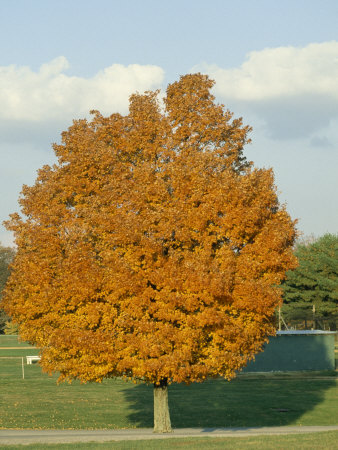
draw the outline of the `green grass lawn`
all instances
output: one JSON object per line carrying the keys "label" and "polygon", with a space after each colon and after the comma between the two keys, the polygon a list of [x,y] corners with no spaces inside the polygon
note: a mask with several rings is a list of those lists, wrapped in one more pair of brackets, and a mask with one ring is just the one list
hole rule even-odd
{"label": "green grass lawn", "polygon": [[39,350],[33,347],[29,350],[23,349],[25,348],[11,349],[4,349],[0,347],[0,357],[20,357],[28,355],[34,356],[32,355],[38,355],[39,351]]}
{"label": "green grass lawn", "polygon": [[[207,381],[203,384],[181,385],[170,385],[169,390],[169,403],[173,428],[196,427],[230,427],[296,425],[337,425],[338,386],[335,372],[321,373],[291,373],[272,375],[244,374],[229,383],[221,379]],[[16,359],[7,359],[0,353],[0,383],[2,394],[0,398],[0,428],[50,428],[59,429],[132,428],[153,426],[153,387],[142,384],[135,384],[118,379],[105,380],[102,384],[91,384],[82,385],[78,383],[56,385],[57,376],[51,377],[42,373],[39,364],[25,365],[25,379],[22,379],[21,356],[38,354],[35,348],[23,349],[28,345],[23,343],[19,349],[4,350],[5,346],[11,347],[16,345],[4,344],[0,336],[0,352],[8,352],[5,356],[16,356]]]}
{"label": "green grass lawn", "polygon": [[29,347],[29,346],[33,348],[33,346],[31,346],[26,342],[24,342],[20,341],[17,335],[0,335],[0,348],[3,347]]}
{"label": "green grass lawn", "polygon": [[[301,425],[328,425],[337,424],[338,389],[336,379],[328,377],[324,378],[308,378],[292,377],[286,378],[250,377],[246,375],[229,383],[220,379],[208,381],[202,384],[182,385],[170,385],[169,390],[169,401],[173,427],[223,427]],[[56,385],[56,378],[43,374],[38,364],[25,366],[25,380],[21,377],[21,360],[8,360],[0,359],[0,382],[2,393],[0,403],[0,428],[59,428],[64,429],[89,428],[129,428],[153,426],[153,387],[119,380],[106,380],[101,384],[92,384],[82,385],[78,383]]]}
{"label": "green grass lawn", "polygon": [[219,438],[184,438],[149,440],[96,443],[51,444],[14,445],[2,446],[2,450],[21,450],[25,449],[30,450],[48,449],[77,450],[106,450],[110,449],[129,450],[143,450],[176,449],[180,448],[189,449],[202,449],[206,450],[221,449],[247,450],[248,449],[256,450],[266,449],[277,450],[279,449],[284,450],[287,448],[301,450],[323,450],[321,449],[333,450],[337,449],[338,433],[337,431],[326,432],[292,435],[271,436]]}
{"label": "green grass lawn", "polygon": [[[4,335],[0,335],[0,357],[20,357],[28,355],[38,355],[39,350],[34,347],[26,342],[21,342],[18,337],[19,336],[14,335],[10,336]],[[0,359],[0,364],[2,364],[1,361]]]}

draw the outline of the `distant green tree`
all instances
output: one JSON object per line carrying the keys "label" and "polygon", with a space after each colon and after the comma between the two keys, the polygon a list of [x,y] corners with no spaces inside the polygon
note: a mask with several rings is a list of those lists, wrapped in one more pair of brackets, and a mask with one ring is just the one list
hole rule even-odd
{"label": "distant green tree", "polygon": [[[13,258],[15,254],[15,250],[13,248],[7,247],[0,245],[0,300],[2,295],[2,291],[4,287],[10,272],[9,269],[9,265]],[[6,326],[6,323],[10,321],[9,316],[0,308],[0,334],[3,334]]]}
{"label": "distant green tree", "polygon": [[10,320],[8,320],[5,325],[3,332],[6,335],[17,335],[19,331],[18,324],[17,324]]}
{"label": "distant green tree", "polygon": [[300,243],[296,248],[295,253],[299,261],[299,266],[295,269],[287,272],[287,278],[283,284],[284,296],[283,315],[286,322],[299,321],[312,321],[313,327],[320,327],[325,324],[334,330],[337,329],[338,311],[338,235],[326,234],[317,240]]}

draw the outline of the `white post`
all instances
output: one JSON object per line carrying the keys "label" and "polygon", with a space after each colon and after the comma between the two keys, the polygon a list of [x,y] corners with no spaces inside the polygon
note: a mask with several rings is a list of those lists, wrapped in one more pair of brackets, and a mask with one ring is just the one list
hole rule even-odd
{"label": "white post", "polygon": [[24,357],[22,357],[22,378],[24,379],[25,378],[24,375]]}

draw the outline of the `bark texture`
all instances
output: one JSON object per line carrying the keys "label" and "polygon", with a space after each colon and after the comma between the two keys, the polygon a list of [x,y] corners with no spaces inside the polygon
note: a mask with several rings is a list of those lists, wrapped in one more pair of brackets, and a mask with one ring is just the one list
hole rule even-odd
{"label": "bark texture", "polygon": [[167,379],[162,379],[159,384],[154,383],[154,433],[168,433],[172,431],[170,417],[168,401],[168,392]]}

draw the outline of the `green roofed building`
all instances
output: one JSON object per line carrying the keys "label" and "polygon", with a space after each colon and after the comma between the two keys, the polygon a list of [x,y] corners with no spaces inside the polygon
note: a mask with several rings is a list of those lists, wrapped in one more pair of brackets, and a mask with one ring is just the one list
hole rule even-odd
{"label": "green roofed building", "polygon": [[257,355],[254,361],[250,362],[243,372],[261,372],[284,371],[308,371],[335,370],[335,356],[334,352],[335,344],[335,336],[336,332],[317,330],[289,330],[287,331],[278,331],[276,336],[270,337],[269,343],[265,345],[265,350]]}

